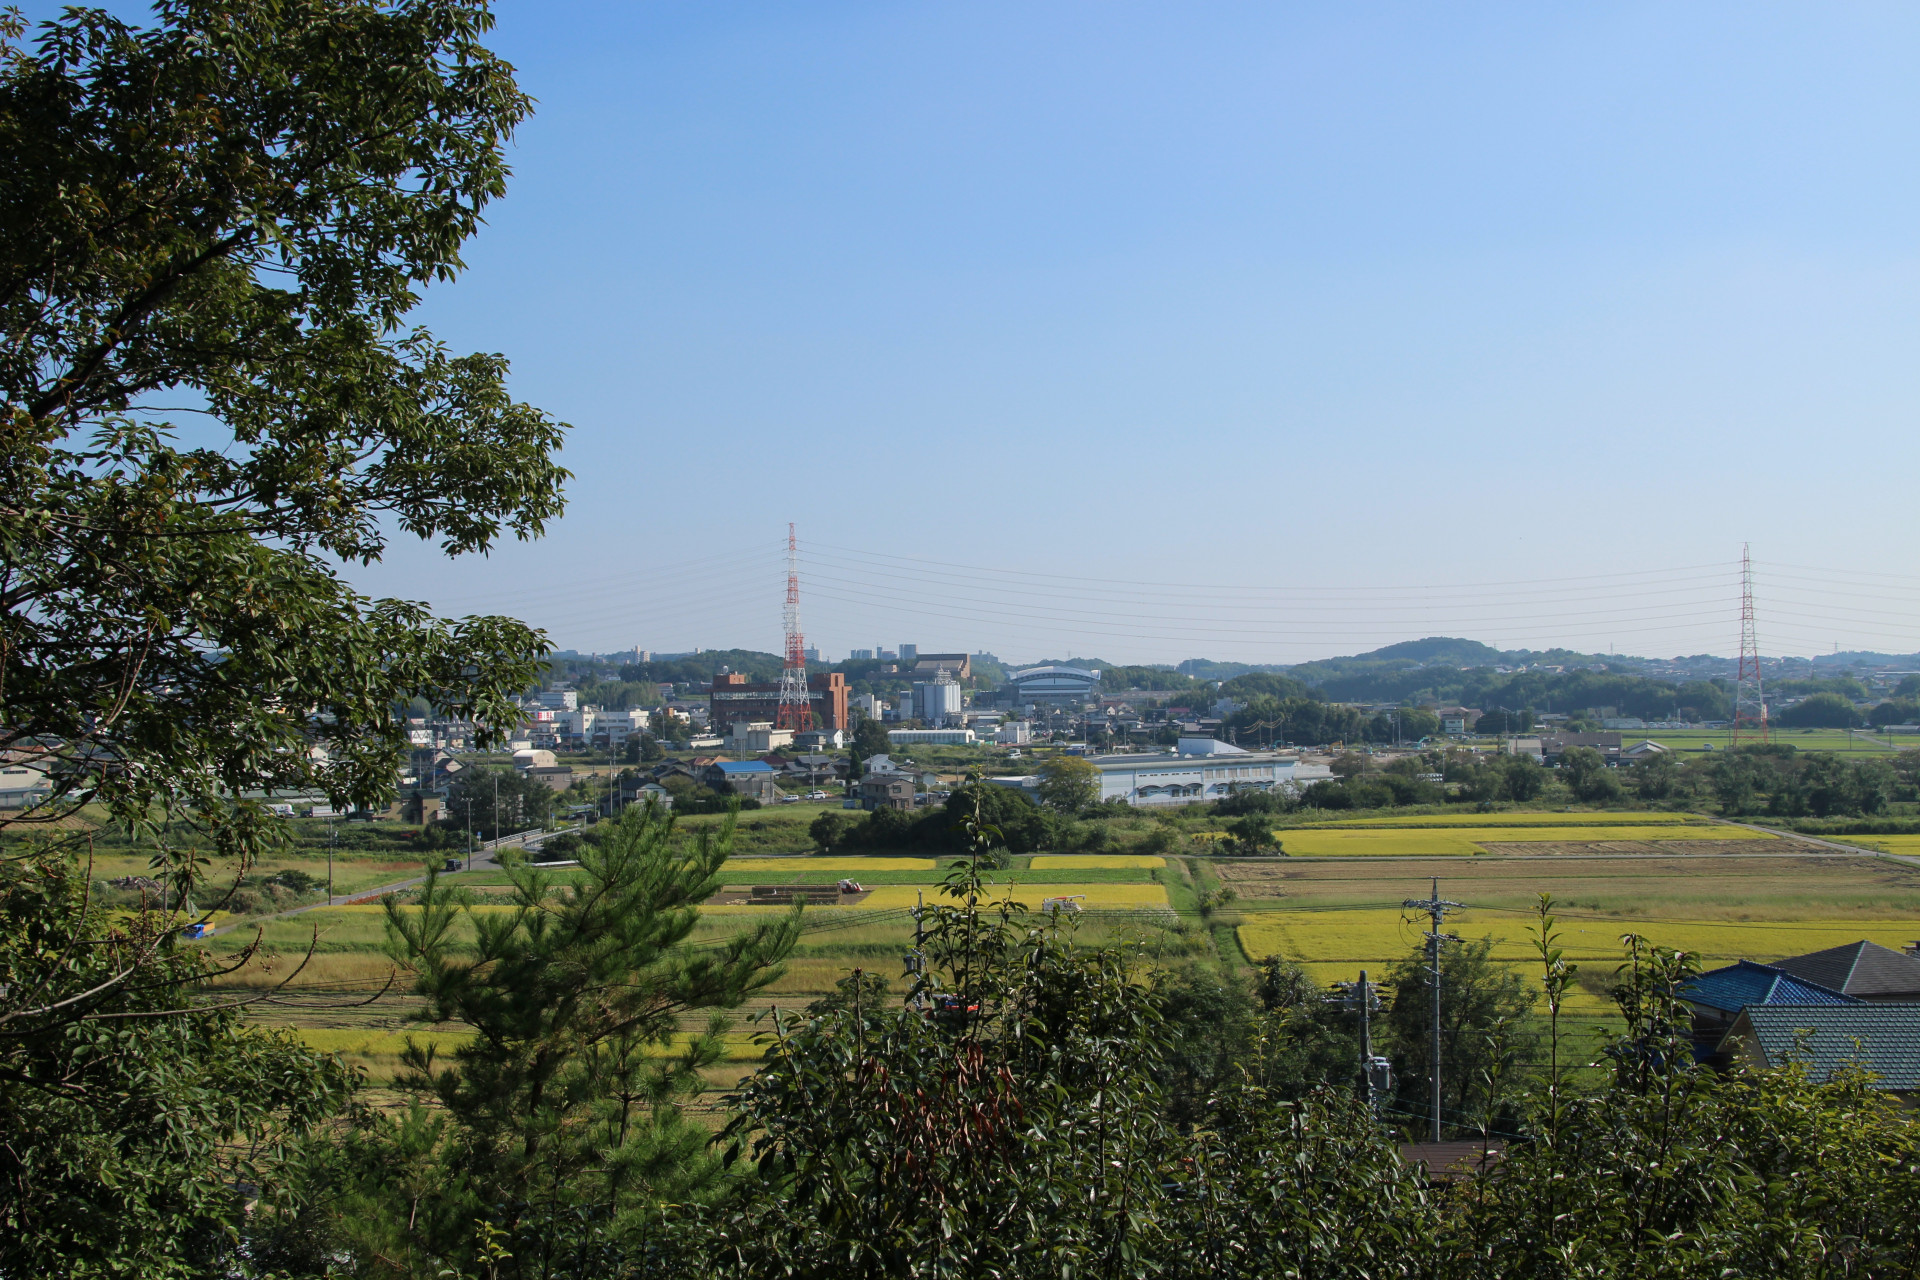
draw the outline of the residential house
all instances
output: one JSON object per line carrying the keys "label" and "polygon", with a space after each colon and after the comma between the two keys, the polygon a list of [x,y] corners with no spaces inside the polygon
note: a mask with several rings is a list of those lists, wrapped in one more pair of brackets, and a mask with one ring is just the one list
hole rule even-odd
{"label": "residential house", "polygon": [[911,811],[916,805],[916,786],[913,778],[901,772],[872,773],[862,779],[859,788],[860,805],[865,810],[890,809]]}
{"label": "residential house", "polygon": [[1609,764],[1618,764],[1622,743],[1622,735],[1618,733],[1575,733],[1567,732],[1541,736],[1541,753],[1547,764],[1555,764],[1569,750],[1577,748],[1588,748],[1599,751]]}
{"label": "residential house", "polygon": [[528,777],[542,783],[555,792],[564,792],[572,786],[574,779],[574,772],[571,766],[545,766],[535,765],[521,771]]}
{"label": "residential house", "polygon": [[770,804],[778,800],[777,771],[762,760],[746,761],[717,761],[707,766],[700,774],[700,780],[712,790],[757,800],[763,804]]}
{"label": "residential house", "polygon": [[1869,1003],[1920,1002],[1920,955],[1891,949],[1868,941],[1862,941],[1773,962],[1770,967]]}
{"label": "residential house", "polygon": [[1719,1066],[1727,1065],[1720,1056],[1727,1033],[1745,1009],[1758,1005],[1787,1004],[1802,1007],[1825,1004],[1836,1006],[1858,1004],[1857,999],[1836,989],[1802,979],[1777,967],[1744,960],[1700,974],[1677,993],[1692,1011],[1692,1030],[1696,1059]]}
{"label": "residential house", "polygon": [[817,752],[832,749],[843,749],[849,745],[850,738],[847,732],[839,729],[827,730],[805,730],[793,736],[793,745],[802,751]]}
{"label": "residential house", "polygon": [[1721,1052],[1728,1060],[1763,1070],[1800,1062],[1815,1080],[1826,1080],[1850,1068],[1862,1068],[1875,1075],[1874,1087],[1901,1095],[1920,1093],[1920,1004],[1854,1002],[1845,1004],[1760,1004],[1742,1010],[1726,1035]]}

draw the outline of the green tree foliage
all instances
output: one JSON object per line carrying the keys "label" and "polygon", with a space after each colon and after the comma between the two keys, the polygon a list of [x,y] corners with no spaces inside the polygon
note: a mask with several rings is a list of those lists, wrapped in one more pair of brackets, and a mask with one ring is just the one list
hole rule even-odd
{"label": "green tree foliage", "polygon": [[1622,785],[1599,751],[1585,746],[1566,749],[1560,759],[1558,771],[1575,798],[1585,803],[1608,803],[1619,799],[1624,791]]}
{"label": "green tree foliage", "polygon": [[[393,1256],[470,1262],[474,1222],[484,1219],[512,1241],[512,1275],[549,1275],[552,1219],[586,1209],[601,1215],[617,1235],[659,1197],[694,1194],[720,1170],[705,1150],[707,1130],[681,1116],[678,1103],[700,1087],[700,1072],[721,1060],[726,1011],[776,979],[798,933],[798,911],[704,949],[686,948],[701,902],[718,889],[733,835],[732,818],[691,842],[675,839],[673,819],[651,806],[634,806],[579,850],[580,873],[562,886],[525,864],[508,868],[513,888],[504,913],[463,905],[454,891],[430,879],[416,906],[388,899],[389,951],[414,974],[431,1022],[461,1024],[475,1034],[444,1058],[428,1047],[409,1045],[401,1088],[432,1099],[448,1118],[438,1150],[444,1192],[400,1215],[397,1204],[368,1229],[368,1243]],[[711,1011],[714,1016],[684,1044],[674,1043],[684,1017]]]}
{"label": "green tree foliage", "polygon": [[545,783],[519,770],[470,768],[460,773],[448,791],[446,810],[452,824],[464,830],[469,822],[477,839],[487,840],[544,825],[551,813],[556,795]]}
{"label": "green tree foliage", "polygon": [[1685,784],[1681,763],[1673,754],[1659,751],[1632,765],[1630,775],[1634,791],[1642,800],[1657,801],[1674,798],[1680,794]]}
{"label": "green tree foliage", "polygon": [[830,810],[820,813],[809,825],[808,834],[817,851],[824,854],[832,852],[846,845],[849,835],[861,824],[861,819],[851,812]]}
{"label": "green tree foliage", "polygon": [[287,1148],[347,1104],[351,1080],[337,1059],[311,1053],[286,1033],[243,1029],[235,1002],[195,998],[215,970],[201,950],[180,942],[181,912],[161,912],[157,899],[134,911],[104,911],[90,901],[83,867],[69,856],[0,862],[0,982],[12,1000],[0,1030],[0,1256],[0,1276],[202,1276],[233,1263],[233,1243],[249,1220],[247,1200],[257,1199],[254,1226],[299,1213],[287,1197],[300,1180]]}
{"label": "green tree foliage", "polygon": [[1815,694],[1777,713],[1774,718],[1776,723],[1785,728],[1858,728],[1864,723],[1864,717],[1849,699],[1837,693],[1825,692]]}
{"label": "green tree foliage", "polygon": [[[714,1212],[669,1212],[644,1274],[881,1278],[1167,1274],[1413,1276],[1428,1209],[1415,1184],[1350,1097],[1326,1096],[1280,1106],[1259,1088],[1228,1081],[1229,1105],[1207,1107],[1216,1122],[1188,1138],[1175,1126],[1167,1083],[1181,1043],[1167,1016],[1174,997],[1117,950],[1077,947],[1065,926],[1025,928],[1018,905],[992,900],[974,873],[962,871],[946,887],[951,904],[930,912],[929,970],[915,992],[942,994],[929,1008],[840,1000],[823,1015],[777,1022],[767,1066],[744,1086],[729,1137],[753,1163],[739,1198]],[[1397,1257],[1377,1247],[1398,1238]]]}
{"label": "green tree foliage", "polygon": [[1474,732],[1485,735],[1519,734],[1531,733],[1534,728],[1534,712],[1530,706],[1516,711],[1501,707],[1495,707],[1486,711],[1474,725]]}
{"label": "green tree foliage", "polygon": [[[408,744],[390,709],[417,696],[450,713],[503,724],[546,648],[537,632],[502,618],[437,622],[416,605],[360,598],[330,568],[336,560],[378,560],[392,530],[439,540],[449,553],[485,550],[504,534],[535,536],[560,509],[559,424],[509,397],[499,356],[451,356],[424,331],[400,327],[423,283],[455,274],[460,246],[504,187],[506,138],[528,109],[507,68],[478,43],[491,19],[476,5],[232,1],[161,8],[159,26],[139,31],[98,10],[77,10],[41,31],[37,55],[10,38],[0,50],[0,126],[7,138],[9,184],[0,211],[0,392],[9,426],[0,449],[0,548],[8,567],[0,747],[37,743],[57,761],[63,805],[98,799],[137,821],[153,808],[198,813],[221,852],[247,856],[271,839],[271,824],[242,796],[271,789],[319,788],[340,804],[384,803]],[[195,439],[226,433],[229,445],[181,446],[169,416],[194,402]]]}
{"label": "green tree foliage", "polygon": [[1712,764],[1709,781],[1722,813],[1732,815],[1761,813],[1782,817],[1871,816],[1885,811],[1901,781],[1891,764],[1875,758],[1852,759],[1828,752],[1797,752],[1790,744],[1776,744],[1729,753]]}
{"label": "green tree foliage", "polygon": [[1920,702],[1903,699],[1882,701],[1872,709],[1867,716],[1868,723],[1877,728],[1889,725],[1920,723]]}
{"label": "green tree foliage", "polygon": [[[67,10],[25,46],[17,18],[0,17],[0,129],[7,159],[0,191],[0,558],[7,570],[0,634],[0,745],[52,765],[56,801],[3,822],[9,837],[93,803],[155,847],[170,899],[214,909],[227,897],[203,880],[209,852],[246,871],[287,832],[257,796],[314,789],[344,808],[385,804],[409,748],[396,706],[509,724],[513,696],[536,681],[547,645],[538,631],[504,618],[433,619],[419,605],[353,593],[334,566],[379,559],[394,534],[435,540],[449,555],[487,550],[505,536],[534,537],[561,509],[560,424],[508,395],[502,357],[454,354],[406,320],[424,285],[458,272],[461,246],[505,187],[504,147],[529,104],[481,41],[492,19],[475,3],[214,0],[157,6],[154,26],[139,29],[99,9]],[[24,981],[0,977],[5,1052],[70,1056],[72,1068],[22,1064],[6,1119],[11,1227],[1,1248],[76,1261],[0,1269],[23,1274],[164,1274],[192,1266],[240,1215],[239,1187],[268,1183],[282,1124],[297,1126],[337,1105],[337,1072],[282,1038],[238,1036],[181,945],[182,918],[132,925],[77,909],[20,906],[72,851],[11,843],[6,948],[66,957]]]}
{"label": "green tree foliage", "polygon": [[[1462,1134],[1489,1120],[1505,1133],[1514,1131],[1522,1081],[1512,1076],[1502,1079],[1496,1069],[1504,1055],[1531,1048],[1530,1018],[1536,998],[1519,975],[1490,959],[1492,940],[1449,940],[1441,944],[1440,965],[1443,1132]],[[1386,1014],[1383,1030],[1396,1081],[1393,1110],[1414,1132],[1425,1134],[1431,1122],[1432,981],[1428,951],[1423,944],[1392,968],[1386,980],[1395,992]]]}
{"label": "green tree foliage", "polygon": [[1250,813],[1228,825],[1227,831],[1237,852],[1250,856],[1258,856],[1280,852],[1280,842],[1275,835],[1270,818],[1258,813]]}
{"label": "green tree foliage", "polygon": [[859,758],[870,758],[875,755],[887,754],[890,750],[890,742],[885,722],[873,719],[861,719],[856,726],[852,746]]}
{"label": "green tree foliage", "polygon": [[1039,799],[1049,808],[1066,815],[1074,815],[1098,802],[1100,785],[1098,772],[1093,764],[1083,758],[1074,756],[1060,756],[1050,759],[1039,767]]}

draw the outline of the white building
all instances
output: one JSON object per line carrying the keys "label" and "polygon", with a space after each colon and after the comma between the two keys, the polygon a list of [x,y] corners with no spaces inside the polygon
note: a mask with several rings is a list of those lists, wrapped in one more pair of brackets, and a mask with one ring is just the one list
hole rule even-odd
{"label": "white building", "polygon": [[543,690],[536,696],[540,707],[555,711],[572,711],[578,709],[578,693],[572,690]]}
{"label": "white building", "polygon": [[1015,703],[1057,703],[1077,705],[1096,697],[1102,674],[1098,669],[1085,669],[1054,665],[1047,665],[1015,672],[1008,676],[1009,684],[1015,692]]}
{"label": "white building", "polygon": [[1173,752],[1123,754],[1087,757],[1100,775],[1100,801],[1118,799],[1143,808],[1215,801],[1240,790],[1272,790],[1278,787],[1297,787],[1328,774],[1324,768],[1310,771],[1314,777],[1309,778],[1296,757],[1269,752],[1251,752],[1211,739],[1181,739]]}
{"label": "white building", "polygon": [[730,746],[736,752],[742,754],[754,754],[770,752],[778,748],[792,745],[794,739],[793,730],[776,729],[770,721],[749,722],[735,722],[731,727]]}
{"label": "white building", "polygon": [[954,729],[923,729],[891,730],[888,734],[890,745],[896,748],[913,745],[972,745],[977,739],[972,729],[958,728]]}
{"label": "white building", "polygon": [[867,719],[882,720],[888,703],[872,694],[856,694],[849,699],[850,707]]}
{"label": "white building", "polygon": [[916,717],[930,727],[944,727],[950,723],[958,721],[961,715],[961,691],[958,683],[949,678],[942,672],[941,677],[933,681],[917,683],[912,687]]}
{"label": "white building", "polygon": [[618,746],[624,743],[627,738],[647,731],[652,716],[648,708],[631,708],[615,711],[593,709],[593,734],[597,737],[604,734],[612,745]]}
{"label": "white building", "polygon": [[51,796],[53,786],[45,766],[37,761],[19,757],[9,757],[0,761],[0,808],[17,809],[30,808]]}
{"label": "white building", "polygon": [[1031,724],[1025,721],[1015,721],[998,726],[993,738],[997,744],[1019,746],[1028,745],[1031,741]]}

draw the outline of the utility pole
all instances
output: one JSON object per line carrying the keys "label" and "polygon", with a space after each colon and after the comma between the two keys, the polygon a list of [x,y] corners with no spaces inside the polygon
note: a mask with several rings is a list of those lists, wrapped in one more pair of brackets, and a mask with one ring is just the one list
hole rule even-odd
{"label": "utility pole", "polygon": [[[917,983],[925,971],[925,961],[923,948],[924,938],[924,909],[923,892],[916,891],[916,905],[912,910],[915,927],[914,948],[906,958],[906,969],[914,978]],[[918,992],[912,997],[916,1008],[924,1009],[926,1002],[924,992]]]}
{"label": "utility pole", "polygon": [[330,838],[328,864],[328,895],[330,905],[334,894],[334,864],[335,848],[337,844],[337,823],[330,818],[329,823]]}
{"label": "utility pole", "polygon": [[1431,883],[1431,897],[1426,900],[1403,900],[1403,908],[1422,911],[1430,916],[1430,928],[1425,936],[1428,943],[1432,997],[1431,1012],[1431,1070],[1432,1104],[1431,1142],[1441,1142],[1442,1089],[1441,980],[1441,945],[1455,936],[1443,933],[1444,918],[1448,911],[1464,909],[1464,904],[1440,899],[1438,895],[1438,878],[1434,877]]}

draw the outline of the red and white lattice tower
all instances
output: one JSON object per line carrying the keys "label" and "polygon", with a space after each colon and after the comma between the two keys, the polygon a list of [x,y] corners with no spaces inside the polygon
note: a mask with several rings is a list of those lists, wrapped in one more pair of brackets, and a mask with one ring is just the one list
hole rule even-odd
{"label": "red and white lattice tower", "polygon": [[812,710],[806,670],[805,643],[800,627],[797,549],[794,525],[789,523],[788,572],[784,614],[785,656],[776,711],[775,728],[799,732],[812,728]]}
{"label": "red and white lattice tower", "polygon": [[1763,696],[1756,630],[1751,559],[1747,544],[1743,544],[1742,563],[1742,597],[1740,650],[1734,695],[1733,744],[1738,746],[1743,738],[1765,742],[1770,740],[1767,711]]}

